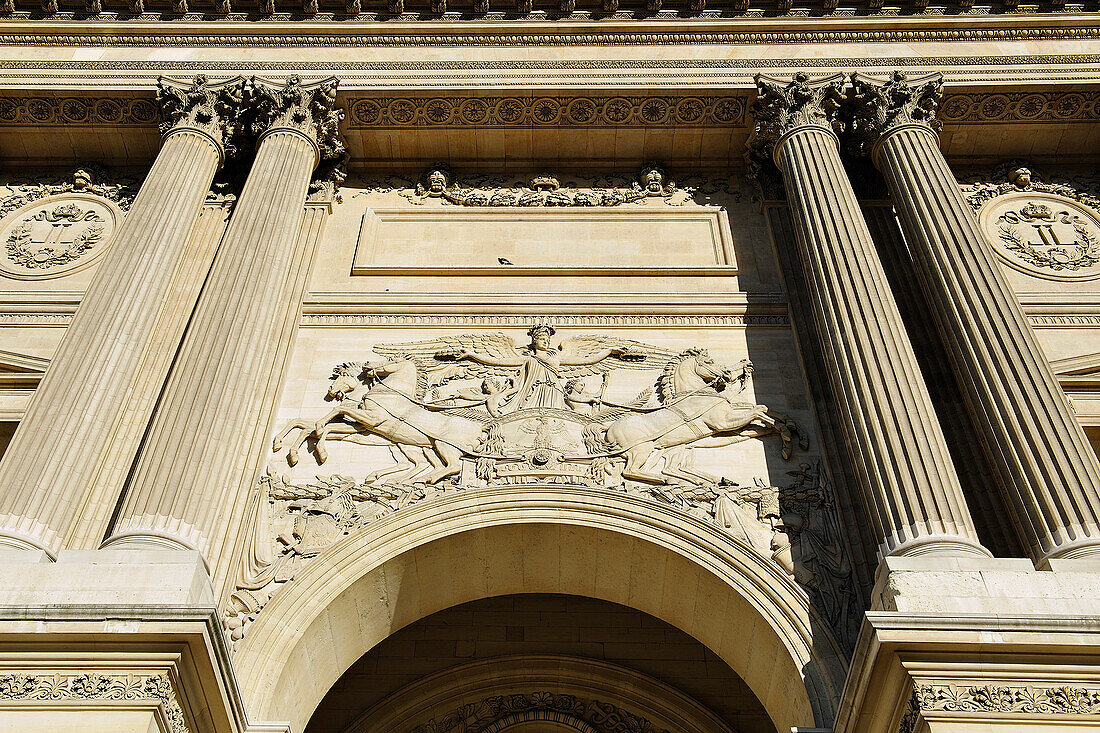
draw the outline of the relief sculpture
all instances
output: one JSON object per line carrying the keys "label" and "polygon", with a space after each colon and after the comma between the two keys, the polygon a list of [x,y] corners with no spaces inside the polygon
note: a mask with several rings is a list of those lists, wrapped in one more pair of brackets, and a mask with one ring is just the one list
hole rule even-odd
{"label": "relief sculpture", "polygon": [[808,447],[806,437],[791,420],[742,397],[753,370],[747,359],[731,367],[716,362],[702,347],[678,351],[606,334],[577,336],[555,343],[555,328],[539,323],[528,331],[529,343],[522,346],[503,334],[471,333],[415,342],[375,346],[376,362],[346,362],[334,367],[327,396],[336,405],[320,418],[293,420],[275,437],[273,449],[293,465],[302,460],[303,447],[310,446],[318,464],[328,460],[327,442],[338,441],[387,449],[393,461],[360,479],[333,474],[304,484],[287,480],[274,468],[262,479],[253,503],[253,542],[226,612],[226,629],[234,642],[283,584],[320,553],[378,520],[404,508],[465,490],[495,486],[559,485],[612,491],[674,509],[716,526],[778,566],[807,591],[826,620],[845,637],[853,601],[850,567],[832,505],[832,495],[820,463],[801,463],[790,486],[774,486],[759,478],[746,487],[696,467],[696,451],[762,438],[777,439],[783,460]]}
{"label": "relief sculpture", "polygon": [[[704,348],[690,348],[678,353],[644,343],[610,336],[576,336],[553,346],[554,327],[540,323],[529,330],[530,344],[519,348],[511,338],[498,334],[468,334],[418,342],[376,346],[382,362],[341,364],[335,369],[328,396],[339,404],[318,421],[298,420],[286,426],[273,442],[275,452],[286,446],[289,464],[297,464],[303,444],[311,444],[320,464],[327,460],[326,440],[391,445],[395,464],[370,477],[433,484],[456,476],[464,483],[523,483],[535,481],[605,486],[628,480],[660,485],[678,481],[701,485],[717,482],[719,478],[693,467],[690,451],[697,447],[717,447],[774,434],[782,440],[784,458],[790,459],[795,443],[806,444],[795,423],[763,406],[739,398],[753,369],[746,359],[734,368],[716,363]],[[605,398],[608,382],[617,371],[641,369],[660,373],[655,385],[625,402]]]}

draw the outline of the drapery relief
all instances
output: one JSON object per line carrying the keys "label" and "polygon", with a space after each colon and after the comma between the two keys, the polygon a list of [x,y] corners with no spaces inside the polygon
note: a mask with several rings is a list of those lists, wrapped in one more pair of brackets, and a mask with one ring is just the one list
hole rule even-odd
{"label": "drapery relief", "polygon": [[[282,425],[271,446],[284,466],[328,461],[330,441],[367,447],[391,459],[362,478],[334,475],[305,482],[288,480],[275,468],[261,479],[256,499],[254,543],[225,616],[231,640],[243,638],[246,626],[299,570],[338,541],[403,508],[463,491],[500,486],[562,486],[623,493],[642,502],[656,502],[717,526],[784,570],[807,590],[827,622],[844,637],[853,604],[849,567],[826,473],[818,460],[795,462],[796,453],[809,449],[806,435],[791,419],[745,397],[754,367],[746,358],[735,364],[720,364],[703,348],[672,349],[611,335],[584,335],[558,340],[552,325],[535,324],[525,345],[498,333],[467,333],[428,340],[375,346],[376,361],[336,364],[324,399],[334,403],[330,411]],[[782,461],[791,461],[790,480],[779,486],[757,476],[746,486],[712,472],[724,449],[753,439],[774,442]]]}

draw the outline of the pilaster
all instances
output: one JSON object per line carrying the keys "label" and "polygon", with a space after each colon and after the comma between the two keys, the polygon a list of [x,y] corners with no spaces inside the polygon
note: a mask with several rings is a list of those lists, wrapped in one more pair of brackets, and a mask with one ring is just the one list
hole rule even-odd
{"label": "pilaster", "polygon": [[61,547],[92,547],[104,533],[212,259],[217,240],[194,235],[214,175],[223,160],[239,109],[241,79],[211,85],[202,75],[189,85],[161,79],[158,95],[164,118],[162,147],[86,294],[0,465],[0,546],[43,549],[54,556]]}
{"label": "pilaster", "polygon": [[200,550],[218,583],[223,582],[247,495],[256,481],[300,307],[325,210],[304,212],[312,174],[322,157],[342,154],[343,148],[335,134],[341,113],[334,107],[335,79],[304,86],[294,77],[282,87],[255,80],[248,91],[256,117],[253,131],[259,135],[257,154],[152,423],[113,531],[105,546],[162,546]]}
{"label": "pilaster", "polygon": [[920,278],[926,290],[938,329],[962,390],[1005,489],[1016,527],[1037,565],[1042,566],[1053,558],[1091,556],[1100,553],[1100,463],[1077,421],[1023,313],[938,146],[939,123],[934,116],[943,90],[939,74],[910,80],[899,71],[887,83],[855,75],[856,104],[853,130],[886,179]]}
{"label": "pilaster", "polygon": [[979,543],[946,444],[858,202],[842,166],[834,125],[841,97],[842,75],[813,80],[800,73],[790,81],[757,77],[760,94],[754,106],[755,128],[749,151],[759,165],[772,156],[781,171],[790,204],[800,259],[809,282],[794,285],[804,288],[820,341],[817,345],[829,370],[830,395],[841,404],[843,437],[882,556],[914,554],[988,555]]}

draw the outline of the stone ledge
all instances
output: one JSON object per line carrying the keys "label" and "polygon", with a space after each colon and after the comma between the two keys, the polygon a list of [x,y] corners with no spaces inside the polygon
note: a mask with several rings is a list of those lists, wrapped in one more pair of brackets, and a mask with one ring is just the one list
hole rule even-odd
{"label": "stone ledge", "polygon": [[57,563],[49,562],[44,552],[14,551],[4,553],[0,565],[0,607],[77,605],[114,607],[153,606],[212,608],[216,605],[210,580],[199,553],[189,551],[141,550],[95,550],[91,551],[65,551],[59,554]]}
{"label": "stone ledge", "polygon": [[1100,616],[1100,574],[1096,573],[1098,563],[1093,560],[1055,560],[1048,570],[1037,571],[1028,559],[999,558],[887,557],[880,564],[872,597],[872,610],[915,614],[1004,616],[1007,608],[1015,616]]}

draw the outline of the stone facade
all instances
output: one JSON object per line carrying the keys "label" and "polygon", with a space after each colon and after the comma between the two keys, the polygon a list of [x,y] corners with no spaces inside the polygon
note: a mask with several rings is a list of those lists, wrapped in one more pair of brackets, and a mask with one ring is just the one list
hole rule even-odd
{"label": "stone facade", "polygon": [[0,0],[0,728],[23,731],[467,733],[918,733],[1063,732],[1100,724],[1100,226],[1100,23],[1089,4],[754,2],[689,0],[321,2]]}

